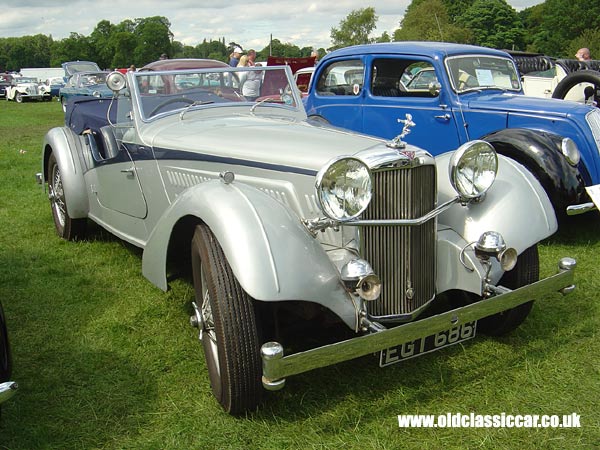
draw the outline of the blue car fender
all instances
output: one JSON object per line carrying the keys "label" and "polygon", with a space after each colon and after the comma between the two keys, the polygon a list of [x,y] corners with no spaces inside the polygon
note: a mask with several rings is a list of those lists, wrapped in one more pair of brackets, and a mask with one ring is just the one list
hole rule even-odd
{"label": "blue car fender", "polygon": [[585,184],[584,178],[578,167],[570,164],[561,152],[562,136],[547,132],[522,128],[511,128],[497,131],[481,138],[493,145],[498,153],[509,157],[527,167],[536,177],[551,197],[550,199],[557,212],[566,213],[566,207],[586,201]]}
{"label": "blue car fender", "polygon": [[170,206],[160,219],[152,232],[144,249],[142,267],[144,276],[161,289],[167,290],[166,264],[168,248],[172,233],[177,223],[192,216],[208,225],[221,246],[234,274],[242,287],[253,299],[264,301],[300,300],[316,302],[330,309],[350,326],[355,328],[357,320],[355,305],[341,283],[339,273],[318,241],[310,235],[297,216],[281,203],[258,189],[236,181],[230,184],[215,180],[194,186],[186,190]]}

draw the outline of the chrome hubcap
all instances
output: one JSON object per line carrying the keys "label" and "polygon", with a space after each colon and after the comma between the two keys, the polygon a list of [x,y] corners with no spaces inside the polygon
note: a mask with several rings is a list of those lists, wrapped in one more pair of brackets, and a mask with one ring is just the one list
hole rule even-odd
{"label": "chrome hubcap", "polygon": [[64,227],[65,223],[66,211],[66,206],[64,200],[64,192],[62,184],[62,180],[58,166],[55,166],[53,173],[52,181],[53,181],[49,187],[49,198],[51,202],[53,208],[55,212],[60,225]]}
{"label": "chrome hubcap", "polygon": [[[212,311],[210,304],[210,297],[203,268],[201,264],[200,270],[200,274],[202,290],[202,298],[200,308],[196,302],[192,302],[194,313],[190,318],[190,324],[194,327],[199,328],[199,340],[203,341],[204,345],[208,345],[210,352],[206,356],[213,359],[215,366],[220,375],[220,369],[218,361],[218,352],[217,339]],[[205,354],[207,349],[205,346]]]}

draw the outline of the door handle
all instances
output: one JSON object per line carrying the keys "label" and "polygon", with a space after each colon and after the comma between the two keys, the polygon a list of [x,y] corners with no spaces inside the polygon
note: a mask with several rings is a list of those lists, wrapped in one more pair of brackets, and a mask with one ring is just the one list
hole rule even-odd
{"label": "door handle", "polygon": [[451,115],[449,113],[445,113],[447,114],[433,116],[437,119],[446,120],[444,121],[449,121],[451,119]]}
{"label": "door handle", "polygon": [[134,176],[134,169],[135,168],[131,167],[127,169],[123,169],[119,172]]}

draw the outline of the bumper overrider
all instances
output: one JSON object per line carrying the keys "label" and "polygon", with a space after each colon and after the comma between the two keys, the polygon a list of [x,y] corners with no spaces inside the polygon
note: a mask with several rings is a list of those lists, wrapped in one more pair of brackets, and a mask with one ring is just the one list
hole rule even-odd
{"label": "bumper overrider", "polygon": [[410,342],[513,308],[533,300],[538,300],[558,292],[568,294],[574,290],[574,270],[577,262],[571,258],[564,258],[560,260],[557,274],[523,287],[513,290],[497,287],[498,294],[469,305],[430,317],[381,331],[309,350],[285,356],[282,345],[277,342],[266,342],[261,349],[263,365],[262,385],[269,390],[277,390],[284,387],[286,377],[367,355],[395,346]]}
{"label": "bumper overrider", "polygon": [[600,203],[600,184],[590,186],[586,186],[586,191],[588,195],[592,201],[575,205],[571,205],[567,207],[566,211],[568,216],[572,216],[587,213],[587,212],[600,209],[599,207]]}

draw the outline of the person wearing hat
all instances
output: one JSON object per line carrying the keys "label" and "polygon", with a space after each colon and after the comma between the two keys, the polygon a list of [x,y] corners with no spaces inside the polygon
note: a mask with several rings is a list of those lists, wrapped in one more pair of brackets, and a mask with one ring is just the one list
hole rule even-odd
{"label": "person wearing hat", "polygon": [[230,57],[229,65],[232,67],[237,67],[241,56],[243,52],[241,48],[239,47],[235,47]]}

